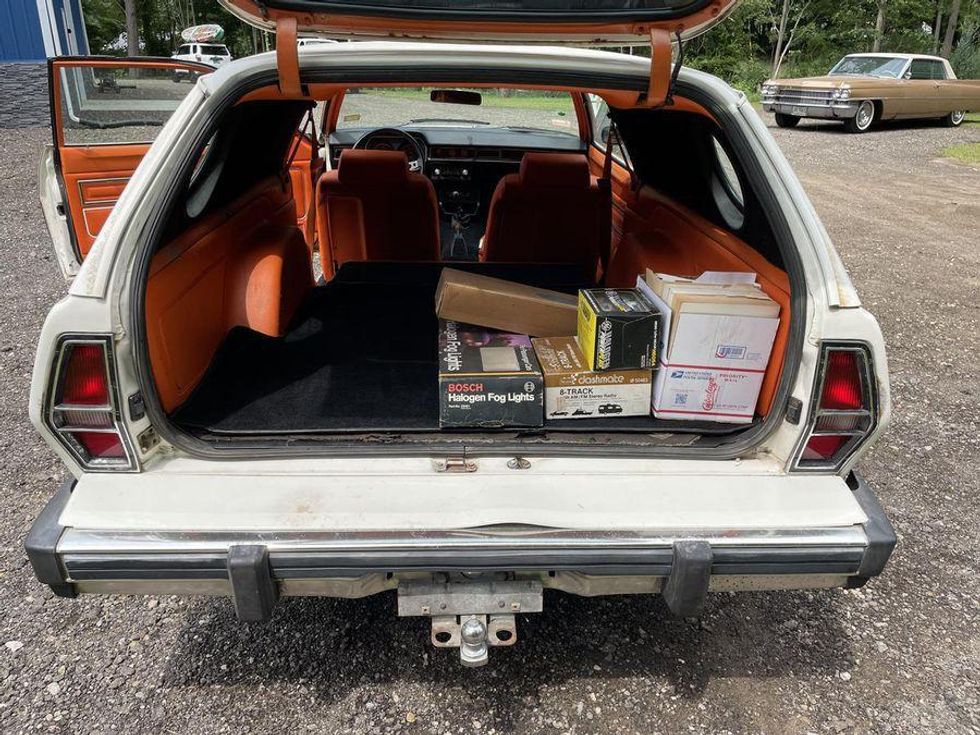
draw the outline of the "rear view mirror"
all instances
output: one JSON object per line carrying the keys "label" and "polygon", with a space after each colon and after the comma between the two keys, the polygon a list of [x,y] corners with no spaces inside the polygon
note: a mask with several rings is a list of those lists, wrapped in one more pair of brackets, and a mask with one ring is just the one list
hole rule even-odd
{"label": "rear view mirror", "polygon": [[482,94],[478,92],[460,90],[442,89],[435,89],[430,92],[430,101],[438,103],[449,103],[453,104],[477,106],[482,105]]}

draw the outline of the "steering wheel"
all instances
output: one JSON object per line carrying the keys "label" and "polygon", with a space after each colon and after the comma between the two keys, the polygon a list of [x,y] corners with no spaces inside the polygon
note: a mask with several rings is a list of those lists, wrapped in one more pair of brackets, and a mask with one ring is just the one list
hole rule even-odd
{"label": "steering wheel", "polygon": [[[411,172],[419,173],[423,171],[424,151],[422,144],[414,137],[400,128],[379,128],[363,134],[352,147],[356,150],[396,150],[404,152],[408,160],[408,167]],[[398,138],[403,143],[394,145],[390,143],[379,141],[378,138]]]}

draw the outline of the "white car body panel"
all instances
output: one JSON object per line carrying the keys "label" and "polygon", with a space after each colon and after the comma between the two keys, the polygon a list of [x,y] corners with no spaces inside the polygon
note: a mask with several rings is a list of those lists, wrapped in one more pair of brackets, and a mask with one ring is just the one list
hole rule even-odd
{"label": "white car body panel", "polygon": [[806,528],[856,525],[868,520],[840,476],[805,476],[787,483],[777,462],[763,459],[734,463],[682,460],[605,460],[597,458],[532,458],[528,470],[509,469],[505,458],[481,458],[474,473],[436,473],[430,460],[422,458],[249,461],[217,464],[204,460],[176,458],[162,461],[150,472],[134,475],[108,473],[85,475],[76,486],[60,522],[65,526],[106,530],[175,531],[191,528],[202,531],[341,531],[455,529],[510,524],[567,529],[637,530]]}

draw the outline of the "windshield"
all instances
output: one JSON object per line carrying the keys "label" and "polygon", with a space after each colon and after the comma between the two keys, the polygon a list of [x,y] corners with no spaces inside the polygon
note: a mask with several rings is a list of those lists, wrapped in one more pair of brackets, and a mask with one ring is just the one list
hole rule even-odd
{"label": "windshield", "polygon": [[906,59],[897,57],[848,56],[844,58],[830,71],[828,75],[858,75],[879,77],[898,78],[901,74],[906,64]]}
{"label": "windshield", "polygon": [[396,127],[411,124],[430,126],[500,127],[538,130],[578,135],[578,126],[571,95],[566,92],[534,91],[496,88],[492,89],[468,90],[482,95],[482,104],[476,105],[430,101],[430,94],[434,88],[422,87],[418,88],[351,88],[344,95],[337,123],[337,129],[358,128]]}

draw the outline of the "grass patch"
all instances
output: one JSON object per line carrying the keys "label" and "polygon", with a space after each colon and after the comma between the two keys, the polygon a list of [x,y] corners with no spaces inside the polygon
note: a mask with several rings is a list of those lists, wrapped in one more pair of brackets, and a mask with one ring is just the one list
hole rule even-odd
{"label": "grass patch", "polygon": [[967,114],[964,124],[980,125],[980,112],[976,112]]}
{"label": "grass patch", "polygon": [[961,162],[973,165],[980,165],[980,142],[976,143],[969,143],[952,145],[945,148],[942,155],[952,158]]}
{"label": "grass patch", "polygon": [[[490,91],[482,90],[482,106],[498,108],[523,109],[563,111],[569,113],[573,112],[573,105],[572,98],[567,94],[555,96],[517,94],[510,96],[506,96]],[[361,93],[379,96],[429,101],[429,91],[425,90],[401,89],[393,89],[365,91]]]}

